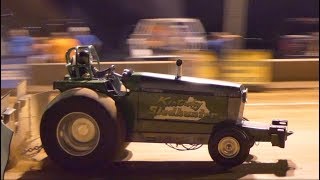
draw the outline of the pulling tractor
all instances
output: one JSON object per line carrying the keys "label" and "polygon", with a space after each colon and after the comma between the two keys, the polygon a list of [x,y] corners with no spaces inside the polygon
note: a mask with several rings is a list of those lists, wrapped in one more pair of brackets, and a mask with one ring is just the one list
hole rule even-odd
{"label": "pulling tractor", "polygon": [[[78,169],[95,169],[116,160],[130,142],[165,143],[169,145],[176,144],[180,145],[186,149],[197,149],[203,144],[207,144],[210,157],[219,165],[229,168],[242,164],[248,156],[251,147],[257,142],[271,142],[272,146],[284,148],[287,137],[294,132],[287,130],[288,120],[273,120],[269,123],[256,123],[244,118],[243,114],[248,92],[244,85],[230,82],[182,76],[182,60],[176,60],[177,74],[173,75],[147,72],[135,72],[125,68],[121,74],[116,73],[114,65],[102,71],[95,66],[99,65],[99,58],[93,46],[89,46],[79,46],[69,49],[66,54],[66,66],[68,73],[64,79],[55,81],[53,87],[61,92],[56,98],[49,103],[42,117],[40,128],[40,135],[43,146],[49,157],[58,164],[66,168]],[[88,59],[83,63],[83,53]]]}

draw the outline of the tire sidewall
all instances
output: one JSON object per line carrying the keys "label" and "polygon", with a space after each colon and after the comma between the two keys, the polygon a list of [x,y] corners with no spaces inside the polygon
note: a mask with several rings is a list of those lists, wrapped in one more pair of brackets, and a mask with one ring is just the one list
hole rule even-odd
{"label": "tire sidewall", "polygon": [[[247,134],[246,136],[245,132],[235,127],[231,127],[233,128],[227,128],[218,130],[216,133],[212,134],[209,140],[208,147],[209,152],[211,157],[216,163],[225,167],[231,167],[236,166],[241,164],[245,161],[249,154],[250,150],[249,140]],[[237,140],[240,146],[240,148],[239,152],[235,157],[231,158],[226,158],[221,155],[218,150],[218,147],[220,140],[225,137],[232,137]]]}
{"label": "tire sidewall", "polygon": [[[61,100],[52,105],[49,109],[47,109],[43,115],[40,128],[40,132],[42,143],[48,156],[63,167],[73,169],[73,168],[77,169],[98,167],[105,163],[113,160],[120,148],[121,144],[120,127],[115,119],[111,117],[107,109],[96,100],[82,96],[73,96]],[[100,132],[100,138],[98,143],[94,150],[88,154],[83,156],[74,156],[64,151],[59,144],[56,136],[57,126],[63,117],[72,112],[82,112],[92,117],[98,125]]]}

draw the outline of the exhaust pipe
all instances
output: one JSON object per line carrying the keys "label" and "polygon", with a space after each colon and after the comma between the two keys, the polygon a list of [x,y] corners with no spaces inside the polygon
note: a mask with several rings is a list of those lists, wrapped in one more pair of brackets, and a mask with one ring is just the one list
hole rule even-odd
{"label": "exhaust pipe", "polygon": [[175,77],[176,80],[181,78],[182,74],[182,60],[180,59],[179,58],[176,62],[177,70],[176,79]]}

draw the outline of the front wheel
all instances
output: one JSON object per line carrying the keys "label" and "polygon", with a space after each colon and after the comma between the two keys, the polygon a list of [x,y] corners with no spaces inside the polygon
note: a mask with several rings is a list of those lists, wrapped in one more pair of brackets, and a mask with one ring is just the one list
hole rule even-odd
{"label": "front wheel", "polygon": [[208,149],[211,157],[216,163],[225,167],[230,168],[241,164],[245,161],[249,154],[250,148],[248,136],[245,133],[245,132],[235,127],[233,127],[229,128],[221,129],[211,135],[208,145]]}

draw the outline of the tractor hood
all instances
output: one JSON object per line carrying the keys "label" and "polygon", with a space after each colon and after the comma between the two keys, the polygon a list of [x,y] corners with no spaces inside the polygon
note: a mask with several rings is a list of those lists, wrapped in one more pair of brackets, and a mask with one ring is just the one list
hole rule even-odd
{"label": "tractor hood", "polygon": [[241,84],[224,81],[214,80],[207,79],[183,76],[178,79],[173,75],[155,73],[143,72],[135,72],[130,75],[124,76],[122,80],[125,86],[132,91],[170,92],[174,93],[175,92],[182,92],[188,94],[202,94],[219,96],[240,97],[242,92],[245,90],[245,87]]}

